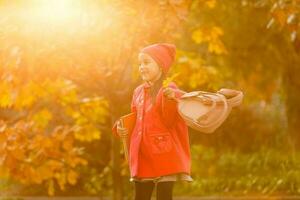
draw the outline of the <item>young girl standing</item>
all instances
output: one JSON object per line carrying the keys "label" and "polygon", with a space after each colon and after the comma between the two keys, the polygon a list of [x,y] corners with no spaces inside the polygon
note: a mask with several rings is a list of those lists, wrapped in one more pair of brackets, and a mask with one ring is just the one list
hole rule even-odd
{"label": "young girl standing", "polygon": [[[177,109],[177,102],[173,99],[179,97],[183,94],[178,89],[175,83],[171,82],[165,89],[162,84],[175,58],[176,53],[176,49],[175,45],[167,43],[159,43],[153,44],[144,48],[139,52],[138,59],[140,64],[139,71],[142,79],[144,83],[138,86],[134,91],[131,106],[131,111],[136,113],[136,123],[130,138],[129,153],[130,181],[133,181],[135,185],[135,200],[150,200],[154,187],[156,187],[157,200],[171,200],[174,182],[180,180],[189,181],[193,181],[190,175],[190,170],[191,164],[189,139],[187,126],[184,121],[180,116]],[[117,133],[114,134],[121,137],[128,135],[128,131],[117,124]]]}

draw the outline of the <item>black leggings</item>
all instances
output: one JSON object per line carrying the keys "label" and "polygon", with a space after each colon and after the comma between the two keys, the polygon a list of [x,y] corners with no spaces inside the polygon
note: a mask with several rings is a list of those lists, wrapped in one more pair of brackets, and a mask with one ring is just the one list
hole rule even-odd
{"label": "black leggings", "polygon": [[[150,200],[151,198],[152,192],[154,188],[155,184],[153,181],[141,182],[135,181],[135,199],[133,200]],[[172,200],[172,193],[174,182],[175,181],[169,181],[167,182],[157,182],[156,188],[156,192],[157,200]]]}

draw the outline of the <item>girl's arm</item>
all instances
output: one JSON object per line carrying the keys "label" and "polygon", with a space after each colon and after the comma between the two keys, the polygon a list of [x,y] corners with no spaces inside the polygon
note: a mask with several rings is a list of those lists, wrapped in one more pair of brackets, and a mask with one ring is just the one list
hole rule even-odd
{"label": "girl's arm", "polygon": [[[120,137],[117,131],[118,119],[114,124],[112,130],[113,135],[116,137]],[[134,90],[133,96],[131,102],[131,112],[136,112],[136,107],[134,103],[135,96],[135,92]]]}
{"label": "girl's arm", "polygon": [[[177,107],[177,101],[173,99],[171,99],[162,94],[162,107],[161,105],[162,111],[162,116],[164,123],[167,127],[171,127],[174,122],[179,115]],[[169,84],[169,88],[171,88],[175,93],[175,98],[179,98],[186,92],[181,91],[176,85],[176,84],[172,82],[172,83]]]}

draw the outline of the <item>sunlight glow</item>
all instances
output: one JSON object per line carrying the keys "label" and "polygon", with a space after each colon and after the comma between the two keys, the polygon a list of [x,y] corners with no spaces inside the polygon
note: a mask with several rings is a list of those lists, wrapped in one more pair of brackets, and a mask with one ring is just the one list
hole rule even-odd
{"label": "sunlight glow", "polygon": [[40,22],[51,23],[63,23],[65,22],[74,20],[80,16],[80,1],[68,0],[37,0],[32,3],[30,10],[31,13],[29,13],[34,21]]}

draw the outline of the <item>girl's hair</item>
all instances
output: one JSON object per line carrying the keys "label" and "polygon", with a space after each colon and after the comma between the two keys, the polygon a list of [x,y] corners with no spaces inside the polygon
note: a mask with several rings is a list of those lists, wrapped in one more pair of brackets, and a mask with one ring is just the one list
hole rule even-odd
{"label": "girl's hair", "polygon": [[162,87],[164,79],[166,78],[166,75],[163,73],[162,73],[160,78],[155,82],[154,83],[152,87],[151,86],[150,91],[149,93],[153,104],[155,103],[157,94],[158,94],[160,88]]}

